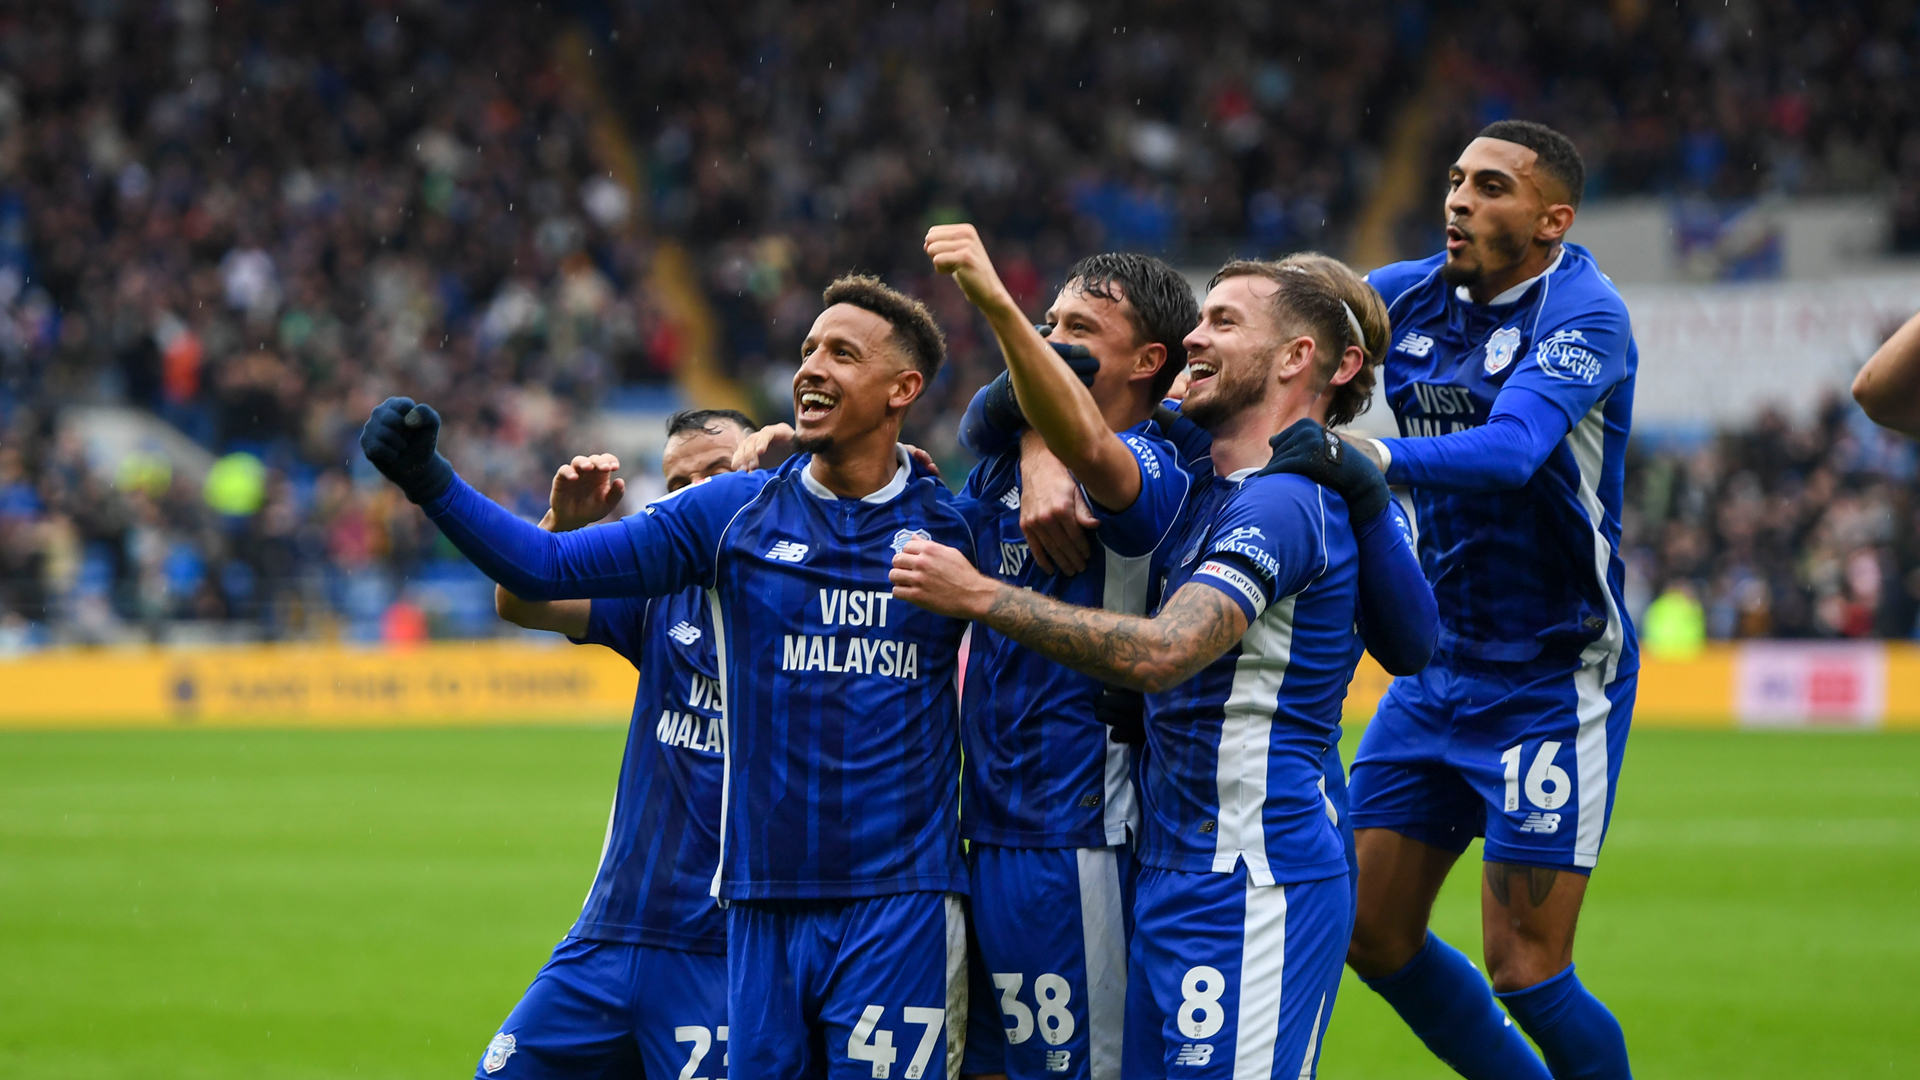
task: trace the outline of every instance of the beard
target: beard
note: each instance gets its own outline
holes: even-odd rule
[[[810,453],[817,454],[831,449],[834,444],[833,436],[829,433],[823,433],[803,434],[796,432],[791,444],[793,453]]]
[[[1223,368],[1214,376],[1215,385],[1198,401],[1190,394],[1182,404],[1181,413],[1204,430],[1214,430],[1247,409],[1259,404],[1264,397],[1277,347],[1266,351],[1264,355],[1243,365],[1234,363]]]
[[[1441,277],[1449,286],[1474,285],[1486,276],[1490,257],[1503,269],[1521,262],[1525,257],[1529,244],[1528,238],[1516,232],[1493,230],[1480,232],[1479,237],[1485,244],[1484,252],[1475,251],[1479,245],[1475,242],[1468,252],[1479,256],[1470,264],[1450,257],[1442,264]]]

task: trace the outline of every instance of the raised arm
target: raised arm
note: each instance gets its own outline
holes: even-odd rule
[[[981,622],[1062,665],[1107,682],[1152,693],[1186,681],[1232,647],[1245,632],[1249,622],[1241,607],[1216,588],[1192,583],[1184,586],[1152,618],[1074,606],[982,575],[961,552],[935,543],[913,540],[896,556],[890,576],[896,597],[944,615]]]
[[[1026,318],[994,270],[976,230],[970,224],[931,228],[924,245],[937,271],[952,275],[967,297],[988,320],[1007,360],[1009,377],[1023,415],[1096,502],[1110,510],[1125,510],[1138,495],[1142,484],[1138,463],[1112,430],[1089,391]]]
[[[1873,355],[1857,375],[1852,385],[1852,394],[1870,418],[1881,425],[1911,437],[1920,438],[1920,314],[1916,314],[1892,335]]]
[[[688,550],[699,545],[680,543],[649,514],[566,533],[551,534],[517,517],[461,480],[435,448],[440,421],[431,408],[404,398],[390,398],[374,411],[362,433],[361,445],[369,460],[427,513],[452,543],[486,575],[521,599],[544,600],[664,594],[693,582]],[[642,562],[640,550],[647,550],[651,557]]]

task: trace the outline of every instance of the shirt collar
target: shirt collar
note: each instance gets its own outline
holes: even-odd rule
[[[1226,476],[1225,479],[1236,483],[1241,482],[1259,472],[1261,466],[1253,466],[1238,470]]]
[[[1486,306],[1501,306],[1516,302],[1535,284],[1556,270],[1564,258],[1566,252],[1563,244],[1547,268],[1539,274],[1520,283],[1504,291],[1490,300]],[[1460,285],[1455,288],[1455,296],[1463,302],[1473,304],[1467,285]]]
[[[896,443],[893,454],[899,466],[891,481],[883,487],[861,498],[862,503],[879,504],[889,502],[903,492],[911,477],[911,461],[904,447]],[[838,501],[840,497],[822,484],[811,474],[810,461],[799,469],[804,487],[813,495],[826,501]]]

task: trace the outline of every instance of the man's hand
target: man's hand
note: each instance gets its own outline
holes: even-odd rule
[[[908,542],[895,556],[890,576],[894,596],[940,615],[970,620],[978,618],[990,608],[997,593],[1007,586],[980,573],[966,557],[956,549],[930,541],[914,540]]]
[[[625,481],[613,475],[621,466],[613,454],[597,454],[577,457],[557,470],[551,485],[549,517],[551,532],[569,531],[599,522],[613,512],[623,498]]]
[[[1348,503],[1349,521],[1356,525],[1371,520],[1386,509],[1391,498],[1385,479],[1370,457],[1311,419],[1302,419],[1269,440],[1273,454],[1260,474],[1287,473],[1301,475],[1338,493]]]
[[[1378,470],[1384,472],[1386,464],[1373,440],[1341,431],[1338,436],[1350,448],[1358,452]]]
[[[455,473],[447,460],[437,452],[437,437],[441,424],[440,418],[431,407],[404,397],[391,397],[374,409],[360,436],[360,445],[366,458],[415,504],[425,503],[442,494],[452,483]]]
[[[795,431],[791,425],[779,423],[765,426],[742,437],[736,447],[732,460],[732,470],[737,471],[749,471],[770,467],[791,454]]]
[[[1021,455],[1020,527],[1036,564],[1044,573],[1074,575],[1086,570],[1092,551],[1088,533],[1102,524],[1088,506],[1073,476],[1035,433],[1028,432],[1022,436]]]
[[[935,477],[941,477],[940,469],[930,453],[923,449],[912,444],[900,443],[901,448],[907,452],[911,460],[931,472]]]
[[[1010,310],[1017,315],[1019,308],[995,271],[976,228],[970,224],[933,226],[926,235],[924,247],[937,272],[952,276],[970,302],[991,318],[997,312],[1003,313]]]

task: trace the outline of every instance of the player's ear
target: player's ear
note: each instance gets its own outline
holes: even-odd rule
[[[1542,213],[1536,232],[1536,241],[1548,245],[1561,241],[1573,223],[1575,216],[1575,209],[1568,203],[1555,203],[1547,206]]]
[[[1354,378],[1366,362],[1365,352],[1359,346],[1349,346],[1343,353],[1340,364],[1328,381],[1328,387],[1336,387],[1344,385]]]
[[[1314,363],[1316,352],[1316,344],[1312,336],[1302,335],[1285,344],[1280,354],[1276,373],[1280,381],[1289,381],[1310,370]]]
[[[1137,352],[1130,380],[1151,379],[1168,360],[1167,350],[1164,344],[1153,342]]]
[[[903,410],[917,400],[925,386],[925,376],[918,368],[909,366],[895,375],[891,384],[888,405],[890,409]]]

